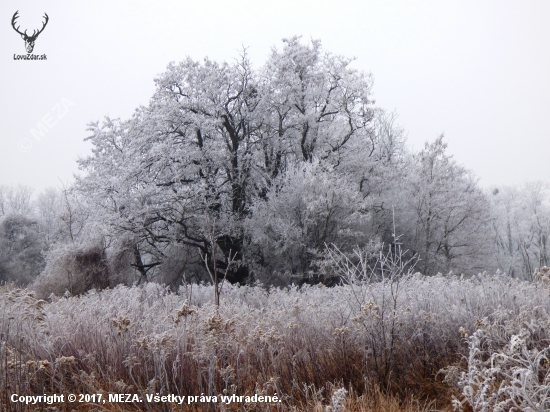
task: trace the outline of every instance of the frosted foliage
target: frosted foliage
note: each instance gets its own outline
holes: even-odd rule
[[[534,182],[525,184],[518,188],[506,187],[493,190],[490,197],[493,219],[493,229],[494,243],[499,266],[511,276],[532,280],[533,273],[539,268],[550,265],[550,258],[547,247],[547,240],[550,235],[550,206],[548,195],[548,185],[540,182]]]
[[[44,246],[44,243],[40,235],[37,222],[23,215],[13,214],[0,217],[0,282],[14,282],[18,284],[26,284],[33,280],[44,269],[44,260],[41,253]]]
[[[32,203],[31,201],[33,189],[24,185],[19,185],[15,187],[3,185],[0,185],[0,217],[10,214],[15,214],[29,216],[32,211]]]
[[[266,201],[258,200],[252,209],[252,217],[247,220],[247,228],[253,240],[255,254],[260,255],[269,272],[277,271],[303,274],[309,270],[312,261],[328,242],[347,245],[364,242],[365,233],[361,230],[369,218],[362,210],[364,203],[361,195],[344,176],[340,175],[330,167],[325,168],[317,161],[292,168],[276,182],[281,189],[272,191]]]
[[[425,148],[414,156],[413,172],[406,177],[409,186],[405,189],[405,199],[396,210],[398,234],[403,234],[403,243],[420,255],[419,270],[426,275],[432,275],[438,272],[446,273],[452,270],[457,270],[470,275],[486,270],[491,265],[492,259],[490,243],[486,238],[490,230],[490,210],[488,201],[482,191],[478,188],[476,179],[465,169],[456,163],[446,151],[447,145],[441,136],[432,143],[426,143]]]
[[[465,404],[472,406],[475,411],[516,411],[541,412],[550,410],[550,386],[548,332],[547,321],[544,326],[535,320],[531,320],[523,325],[517,334],[508,335],[518,328],[505,324],[499,326],[499,331],[481,329],[477,330],[469,339],[468,370],[462,373],[458,382],[463,394],[462,400],[455,399],[454,404],[456,410],[462,411]],[[499,348],[503,344],[502,340],[509,337],[509,341]],[[543,332],[544,339],[540,339]]]
[[[98,245],[91,246],[86,248],[78,248],[72,245],[68,245],[50,251],[45,269],[32,284],[31,288],[37,292],[40,297],[46,297],[52,294],[62,295],[66,292],[70,294],[78,294],[83,293],[93,288],[101,289],[109,286],[109,278],[108,269],[103,248]]]
[[[469,367],[459,380],[470,400],[477,402],[479,382],[488,382],[484,397],[502,402],[507,393],[530,393],[534,403],[544,404],[546,378],[541,376],[550,325],[548,290],[541,284],[526,283],[500,276],[485,275],[468,279],[441,276],[426,277],[416,274],[374,283],[352,283],[339,287],[309,286],[267,290],[259,287],[224,285],[219,309],[212,304],[212,286],[188,285],[174,293],[156,284],[91,291],[77,297],[51,298],[51,302],[39,301],[31,294],[21,290],[3,291],[0,296],[0,334],[4,336],[0,350],[0,386],[16,381],[20,395],[33,393],[33,388],[47,386],[51,392],[75,392],[118,391],[120,387],[132,387],[131,392],[187,393],[281,393],[286,401],[305,401],[304,395],[291,382],[322,388],[329,382],[342,382],[360,391],[366,383],[394,391],[418,391],[420,383],[436,376],[441,369],[458,361],[469,353],[463,337],[480,327],[487,332],[472,335],[482,342],[481,347],[473,341]],[[501,368],[503,374],[493,381],[486,360]],[[444,376],[451,381],[453,370],[445,370]],[[333,401],[330,407],[337,409],[343,404]],[[510,378],[510,385],[497,387]]]
[[[53,188],[49,188],[38,194],[35,203],[35,209],[39,224],[40,230],[49,247],[50,246],[57,242],[61,241],[66,237],[65,230],[65,226],[63,218],[66,215],[65,210],[65,204],[62,192]]]
[[[347,390],[343,388],[340,388],[333,393],[331,401],[332,405],[325,408],[325,412],[343,412],[345,409],[344,403],[346,394],[347,394]]]
[[[313,162],[315,158],[323,159],[327,171],[346,160],[357,146],[372,148],[370,124],[374,116],[373,103],[370,99],[372,77],[351,67],[352,60],[324,52],[319,41],[303,44],[297,36],[285,40],[281,50],[274,49],[263,68],[254,70],[244,50],[238,59],[230,63],[218,63],[210,60],[194,61],[189,58],[178,64],[173,63],[155,80],[157,89],[148,106],[137,109],[132,118],[125,121],[107,118],[90,126],[93,155],[79,161],[79,166],[87,175],[77,180],[76,188],[101,212],[101,220],[116,236],[127,236],[134,249],[136,260],[133,264],[147,278],[145,270],[160,264],[169,245],[184,245],[194,249],[194,256],[216,257],[219,269],[231,259],[242,262],[227,272],[226,279],[243,284],[252,279],[248,266],[251,260],[243,225],[254,204],[272,194],[277,180],[296,164]],[[307,249],[311,243],[309,230],[302,247]],[[210,226],[215,219],[217,223],[215,236],[211,236]],[[290,262],[288,266],[303,268],[302,262]],[[262,266],[261,256],[255,256],[258,264]],[[294,238],[302,235],[290,234],[287,226],[286,233]],[[341,175],[331,182],[343,181]],[[345,218],[349,220],[354,218],[348,213]]]

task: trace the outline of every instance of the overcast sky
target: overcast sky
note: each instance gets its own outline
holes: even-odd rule
[[[142,1],[132,0],[24,1],[2,0],[0,7],[0,184],[27,184],[39,190],[71,181],[73,173],[77,171],[76,158],[89,154],[90,146],[82,140],[87,136],[86,125],[105,116],[128,118],[139,105],[146,105],[154,92],[154,79],[172,61],[180,61],[187,56],[197,59],[232,60],[245,45],[255,66],[264,64],[272,46],[282,47],[281,39],[297,34],[305,39],[321,39],[325,51],[356,58],[355,67],[373,74],[376,105],[399,113],[399,123],[407,131],[409,145],[416,150],[443,133],[456,160],[475,172],[483,186],[512,185],[534,180],[550,181],[550,1],[482,1],[369,1],[298,1]],[[19,9],[18,25],[30,34],[42,26],[44,11],[49,15],[49,23],[37,39],[33,53],[48,56],[44,61],[14,60],[14,54],[26,54],[24,41],[11,27],[12,16]]]

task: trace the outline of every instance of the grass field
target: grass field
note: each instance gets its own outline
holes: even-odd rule
[[[391,281],[373,283],[359,282],[331,288],[311,286],[271,289],[223,285],[220,307],[213,305],[213,287],[187,284],[174,293],[157,284],[89,292],[81,296],[51,297],[48,301],[35,298],[33,292],[4,285],[0,295],[0,403],[6,411],[47,410],[10,401],[11,395],[92,394],[127,393],[146,399],[147,394],[218,397],[217,402],[171,403],[138,403],[90,402],[43,405],[63,410],[135,410],[352,411],[416,411],[451,410],[462,401],[464,409],[491,410],[500,402],[517,402],[533,394],[541,407],[545,409],[546,365],[543,360],[550,336],[550,293],[544,282],[527,283],[500,276],[481,275],[469,280],[451,276],[424,277],[418,274]],[[220,396],[278,396],[283,401],[274,403],[235,402],[222,405]],[[512,388],[507,396],[502,387],[513,388],[519,364],[528,369],[531,357],[532,381],[524,381],[524,395]],[[499,352],[508,358],[494,363]],[[493,359],[493,368],[486,366]]]

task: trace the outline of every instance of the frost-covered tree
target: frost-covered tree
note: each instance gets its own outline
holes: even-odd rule
[[[62,218],[65,207],[65,200],[62,191],[54,188],[48,188],[38,194],[34,202],[34,208],[40,232],[48,247],[65,240],[66,235]]]
[[[478,186],[475,178],[464,168],[456,163],[446,152],[447,145],[441,136],[432,143],[426,143],[425,148],[414,156],[414,162],[407,178],[408,189],[403,193],[403,201],[396,214],[396,218],[399,222],[398,229],[403,235],[403,243],[421,259],[417,268],[427,275],[454,270],[467,273],[473,273],[490,268],[492,246],[488,236],[490,229],[490,211],[488,199]]]
[[[251,240],[250,256],[256,264],[257,270],[264,273],[263,279],[274,273],[297,276],[301,282],[304,275],[311,271],[313,261],[319,258],[326,246],[332,244],[344,250],[350,249],[355,245],[365,243],[367,234],[366,227],[369,218],[362,195],[347,175],[341,175],[330,165],[322,165],[317,159],[313,159],[312,163],[306,162],[289,169],[274,182],[274,186],[265,200],[258,198],[251,210],[251,215],[247,222],[248,233]]]
[[[136,252],[134,265],[145,270],[158,265],[166,258],[165,250],[175,244],[195,248],[212,270],[216,269],[231,282],[246,282],[249,278],[243,224],[257,198],[266,198],[272,189],[274,179],[290,167],[303,162],[312,162],[314,158],[336,167],[344,160],[353,141],[368,139],[373,115],[370,98],[371,77],[350,68],[351,60],[322,52],[319,41],[304,45],[295,37],[286,40],[282,51],[274,49],[265,67],[255,72],[244,53],[236,62],[219,64],[208,59],[198,62],[188,59],[178,64],[171,63],[166,72],[156,79],[157,90],[149,106],[138,109],[131,120],[124,121],[107,119],[91,125],[93,155],[81,161],[80,166],[88,174],[77,183],[80,191],[88,194],[114,232],[127,236]],[[242,263],[226,271],[228,262],[233,259]],[[216,235],[212,237],[209,222],[216,222]]]
[[[156,91],[147,107],[140,107],[129,120],[108,119],[90,125],[93,154],[79,162],[86,175],[78,180],[76,188],[103,233],[108,255],[119,256],[138,273],[139,282],[158,278],[173,284],[188,270],[198,279],[226,278],[229,282],[248,283],[255,274],[287,273],[303,276],[315,268],[311,265],[329,243],[345,253],[369,243],[402,241],[402,248],[421,257],[420,269],[429,274],[455,269],[466,273],[487,269],[491,246],[488,239],[489,209],[487,200],[470,173],[447,155],[441,137],[414,156],[406,150],[404,132],[396,124],[396,115],[373,107],[371,76],[353,69],[351,59],[324,52],[318,40],[305,45],[297,36],[285,40],[282,49],[273,49],[264,67],[254,70],[245,52],[232,63],[218,63],[209,59],[172,63],[156,80]],[[66,210],[63,222],[72,222],[70,210]]]
[[[274,48],[267,63],[261,72],[262,108],[264,119],[262,153],[265,157],[263,163],[265,170],[276,176],[285,160],[312,161],[314,157],[337,165],[348,152],[351,144],[369,137],[371,133],[371,125],[374,114],[371,97],[372,81],[371,76],[353,69],[351,65],[353,59],[322,52],[320,40],[312,41],[311,45],[300,44],[300,37],[295,37],[282,40],[286,44],[281,51]]]
[[[159,265],[164,255],[164,249],[175,243],[196,247],[204,256],[212,256],[212,247],[219,247],[226,253],[242,253],[242,237],[232,221],[245,213],[251,164],[250,151],[253,145],[255,127],[253,113],[257,94],[251,86],[251,69],[246,58],[236,65],[220,64],[207,60],[202,64],[188,60],[178,65],[170,65],[167,72],[157,80],[158,89],[149,108],[140,108],[131,120],[126,122],[106,120],[102,126],[92,124],[93,135],[90,139],[95,147],[93,156],[80,163],[90,174],[78,184],[82,192],[100,194],[97,204],[109,218],[109,224],[120,233],[126,233],[131,239],[135,253],[135,266],[146,276],[147,269]],[[217,245],[212,245],[205,228],[208,216],[224,222],[224,232],[217,235]],[[247,273],[232,273],[234,281],[244,280]]]
[[[19,284],[27,284],[36,278],[43,268],[45,263],[42,254],[44,244],[39,232],[37,222],[24,215],[14,214],[10,214],[0,218],[0,282],[10,281]]]
[[[15,214],[29,216],[33,213],[31,198],[32,198],[33,190],[31,187],[23,185],[14,186],[0,185],[0,217],[10,214]]]
[[[494,239],[499,267],[513,277],[532,279],[535,269],[550,265],[549,253],[547,244],[550,233],[550,206],[548,202],[548,186],[540,182],[532,182],[525,184],[518,188],[512,187],[505,187],[498,189],[493,189],[491,199]]]
[[[376,109],[372,130],[367,139],[353,141],[348,155],[338,168],[341,172],[345,172],[358,188],[365,201],[365,209],[369,211],[370,221],[366,236],[375,241],[380,241],[387,244],[395,242],[395,236],[403,235],[402,231],[394,235],[395,210],[404,221],[409,211],[404,194],[409,188],[407,177],[413,168],[413,164],[411,156],[405,145],[406,140],[403,129],[396,124],[397,114]]]

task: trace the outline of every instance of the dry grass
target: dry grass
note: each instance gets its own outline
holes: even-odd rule
[[[451,395],[460,396],[459,387],[443,382],[442,368],[461,362],[468,352],[468,345],[459,330],[475,330],[477,321],[497,316],[502,321],[515,322],[519,313],[533,313],[533,317],[548,318],[548,291],[541,287],[498,277],[466,280],[415,276],[400,280],[399,289],[387,282],[329,288],[309,287],[267,291],[258,287],[224,287],[220,309],[214,307],[212,287],[189,286],[175,293],[153,283],[139,288],[117,288],[76,297],[53,298],[50,302],[37,300],[29,291],[5,288],[0,293],[0,404],[6,410],[24,410],[7,399],[11,393],[27,395],[82,393],[135,393],[144,398],[147,393],[186,395],[263,395],[281,394],[284,402],[272,407],[265,404],[233,405],[225,408],[208,404],[186,406],[184,410],[173,405],[150,404],[100,405],[108,410],[164,410],[321,411],[330,406],[334,389],[344,387],[349,391],[344,404],[348,411],[421,411],[450,410]],[[78,410],[94,410],[94,405],[79,405]]]

